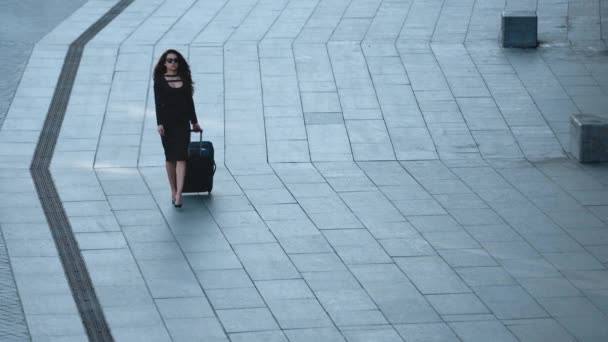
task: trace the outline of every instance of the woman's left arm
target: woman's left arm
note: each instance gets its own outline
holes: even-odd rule
[[[198,123],[197,117],[196,115],[195,108],[193,100],[193,96],[188,96],[188,105],[190,108],[190,117],[189,119],[192,125],[192,129],[196,131],[201,131],[202,133],[202,129]]]
[[[190,115],[189,119],[190,121],[193,125],[198,123],[197,117],[193,100],[193,96],[187,96]]]

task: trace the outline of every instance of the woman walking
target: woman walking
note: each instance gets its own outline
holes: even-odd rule
[[[188,146],[190,142],[190,123],[193,131],[203,131],[198,123],[193,100],[193,94],[194,88],[189,65],[184,58],[178,51],[170,49],[162,54],[154,70],[154,87],[158,133],[160,134],[166,161],[166,169],[172,194],[172,203],[179,209],[182,205],[182,194],[186,170],[186,162],[188,155]]]

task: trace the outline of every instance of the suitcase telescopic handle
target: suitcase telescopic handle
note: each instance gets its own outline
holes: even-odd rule
[[[202,142],[202,137],[203,131],[201,130],[196,130],[190,129],[190,132],[198,132],[199,134],[199,142]]]

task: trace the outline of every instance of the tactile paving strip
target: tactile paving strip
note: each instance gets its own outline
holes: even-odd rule
[[[49,168],[57,141],[85,45],[98,33],[135,0],[121,0],[103,16],[77,38],[69,47],[63,66],[39,140],[30,169],[40,200],[60,256],[74,299],[79,311],[86,331],[90,341],[114,341],[96,295],[84,261],[51,176]]]

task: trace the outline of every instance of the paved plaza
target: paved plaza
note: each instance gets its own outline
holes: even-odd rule
[[[90,36],[77,63],[66,60],[71,45],[122,0],[72,1],[51,29],[28,50],[16,81],[1,89],[0,114],[0,341],[87,341],[87,320],[79,310],[80,290],[71,289],[69,265],[64,265],[53,214],[65,215],[85,264],[98,305],[115,341],[295,342],[608,341],[608,164],[578,164],[570,155],[570,114],[608,115],[608,0],[134,0]],[[156,123],[151,70],[167,48],[179,49],[190,62],[195,83],[194,101],[206,140],[214,142],[217,167],[212,194],[186,195],[182,209],[173,208]],[[500,48],[499,39],[502,10],[537,10],[540,47],[529,50]],[[57,139],[46,164],[62,206],[49,211],[35,175],[41,145],[50,138]],[[45,120],[61,94],[69,98],[59,130],[45,131]],[[65,76],[64,63],[78,70],[72,84],[60,84]]]

